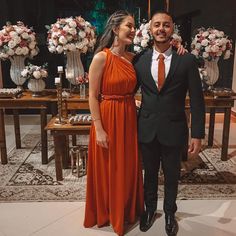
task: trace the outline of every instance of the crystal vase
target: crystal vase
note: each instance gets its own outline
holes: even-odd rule
[[[66,66],[66,77],[69,81],[71,84],[76,85],[77,83],[76,78],[80,76],[84,76],[84,70],[83,65],[81,61],[81,54],[79,50],[75,50],[77,51],[70,51],[66,52],[67,61]]]
[[[42,92],[45,88],[46,85],[44,80],[42,79],[30,79],[28,83],[28,87],[31,92],[32,90],[32,97],[37,97],[42,96]]]
[[[206,84],[210,86],[211,90],[213,87],[213,86],[217,81],[219,77],[219,71],[218,62],[219,58],[216,59],[212,61],[205,60],[205,65],[207,74],[207,78],[205,80]]]
[[[83,83],[79,85],[80,95],[80,99],[85,99],[86,97],[86,87],[84,83]]]
[[[26,80],[26,78],[22,77],[21,74],[22,70],[24,69],[25,65],[24,66],[25,57],[21,56],[12,56],[14,57],[10,57],[11,64],[10,71],[10,75],[12,80],[17,86],[17,88],[21,88],[22,90],[22,86]]]

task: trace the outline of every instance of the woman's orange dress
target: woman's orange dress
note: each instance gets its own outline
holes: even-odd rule
[[[107,149],[101,147],[96,144],[96,137],[94,125],[91,126],[87,172],[87,187],[86,204],[84,226],[89,227],[96,225],[100,227],[110,224],[118,235],[124,235],[124,222],[132,224],[143,211],[143,186],[141,168],[141,163],[138,157],[137,128],[136,108],[134,97],[133,97],[136,84],[136,76],[135,71],[131,63],[120,57],[115,55],[108,49],[104,49],[107,55],[101,86],[101,92],[103,96],[100,106],[101,119],[105,131],[107,132],[109,140],[109,148]]]

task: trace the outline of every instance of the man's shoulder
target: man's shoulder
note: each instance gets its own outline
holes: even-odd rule
[[[133,63],[135,64],[146,57],[151,51],[151,50],[152,49],[149,48],[145,49],[138,53],[134,56]]]
[[[174,51],[174,52],[178,57],[184,59],[182,60],[187,60],[191,61],[196,60],[196,57],[192,54],[188,52],[186,52],[186,53],[182,55],[178,55],[177,52]]]

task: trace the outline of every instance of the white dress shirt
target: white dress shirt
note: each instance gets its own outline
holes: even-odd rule
[[[154,80],[157,86],[158,70],[158,64],[159,60],[158,57],[160,53],[153,48],[152,62],[151,65],[151,73]],[[169,49],[162,53],[164,55],[165,59],[164,58],[165,68],[165,78],[166,78],[169,72],[171,63],[172,55],[172,48],[170,47]]]

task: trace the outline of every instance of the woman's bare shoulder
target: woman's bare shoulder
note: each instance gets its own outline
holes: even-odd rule
[[[93,60],[98,63],[105,63],[107,55],[107,53],[103,51],[102,51],[98,52],[98,53],[94,55]]]

